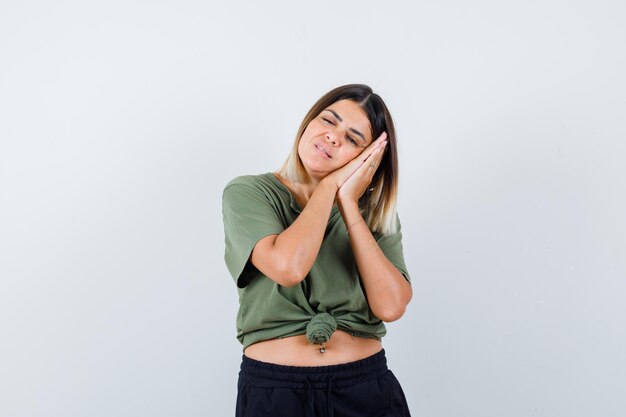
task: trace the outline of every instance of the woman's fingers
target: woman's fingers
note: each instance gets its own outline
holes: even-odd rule
[[[375,148],[372,152],[364,162],[359,169],[362,171],[366,172],[374,167],[377,155],[380,153],[380,148]]]
[[[365,161],[372,153],[372,152],[380,146],[382,142],[386,140],[387,136],[386,132],[383,132],[380,136],[367,147],[360,155],[360,160]]]
[[[345,181],[359,171],[359,176],[363,175],[361,172],[367,173],[367,169],[373,169],[368,165],[373,164],[378,167],[379,163],[376,163],[376,155],[381,152],[381,150],[375,151],[386,143],[387,134],[384,131],[380,136],[351,161],[341,168],[336,171],[337,185],[341,187]],[[379,157],[377,161],[381,161]]]
[[[350,163],[354,165],[354,169],[340,186],[339,191],[338,198],[342,199],[357,200],[362,196],[368,186],[371,182],[375,172],[380,165],[385,148],[387,143],[384,136],[381,136],[381,140],[378,144],[374,144],[373,148],[365,158],[361,157],[356,158]],[[365,151],[361,154],[365,155]]]
[[[379,166],[383,156],[387,142],[385,141],[380,144],[381,145],[374,150],[376,151],[372,153],[371,158],[368,159],[368,167],[372,169],[372,173],[375,172],[378,167]]]
[[[353,198],[357,200],[362,196],[367,187],[371,182],[374,174],[377,168],[380,164],[381,156],[384,151],[384,141],[382,146],[376,147],[364,161],[360,161],[360,164],[344,183],[340,187],[339,193],[340,198]]]
[[[385,140],[387,138],[387,134],[384,130],[375,141],[381,140]]]
[[[376,158],[375,162],[374,160],[375,168],[374,166],[374,171],[379,167],[381,162],[386,148],[387,143],[386,141],[379,147],[380,151],[377,153]]]
[[[364,162],[360,169],[360,170],[364,172],[368,172],[370,177],[371,178],[380,164],[386,143],[387,142],[383,142],[380,146],[376,147]]]

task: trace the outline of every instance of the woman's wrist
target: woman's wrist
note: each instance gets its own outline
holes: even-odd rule
[[[318,187],[322,187],[326,190],[332,191],[335,195],[339,189],[339,187],[335,179],[330,177],[331,176],[326,176],[328,177],[323,178],[318,185]]]
[[[343,197],[343,199],[338,193],[337,198],[337,203],[339,207],[342,211],[347,211],[349,210],[354,212],[355,211],[360,213],[359,208],[358,201],[353,199]]]
[[[357,202],[342,202],[338,201],[338,207],[345,224],[347,228],[348,228],[357,223],[364,220],[362,215],[359,209]]]
[[[360,219],[359,219],[350,224],[346,224],[346,233],[349,234],[351,228],[361,223],[363,223],[366,221],[362,218]]]

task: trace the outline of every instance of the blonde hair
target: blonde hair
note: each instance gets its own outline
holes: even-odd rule
[[[310,122],[329,106],[338,101],[346,99],[351,100],[358,104],[366,113],[370,122],[372,138],[376,139],[383,132],[387,133],[387,141],[386,150],[383,156],[370,185],[359,201],[359,206],[371,231],[387,235],[395,233],[397,229],[398,163],[395,128],[390,114],[381,97],[374,93],[369,86],[361,84],[350,84],[335,88],[324,95],[312,106],[305,116],[296,134],[295,140],[290,153],[279,171],[282,176],[295,183],[302,183],[308,180],[308,175],[298,153],[298,145],[303,133]]]

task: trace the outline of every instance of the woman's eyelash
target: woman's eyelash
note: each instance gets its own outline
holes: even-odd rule
[[[357,145],[356,139],[355,141],[351,136],[350,138],[350,136],[346,136],[347,138],[352,144]],[[333,125],[335,125],[336,124],[332,121],[326,118],[322,117],[322,120],[327,123],[329,123]]]

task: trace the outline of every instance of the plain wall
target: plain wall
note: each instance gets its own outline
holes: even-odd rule
[[[241,347],[235,338],[236,288],[224,265],[221,193],[226,182],[236,176],[277,170],[289,151],[297,128],[308,108],[325,92],[343,83],[368,83],[387,101],[398,127],[401,182],[399,206],[414,297],[403,319],[390,324],[384,342],[391,368],[402,383],[414,417],[620,417],[626,415],[626,260],[626,82],[626,7],[624,1],[442,1],[412,2],[346,1],[291,2],[129,1],[1,1],[0,6],[0,417],[45,417],[233,416]]]

